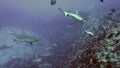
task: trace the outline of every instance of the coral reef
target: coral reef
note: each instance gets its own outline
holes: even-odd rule
[[[83,27],[85,27],[82,29],[88,29],[94,32],[97,35],[90,37],[92,36],[85,35],[83,31],[82,37],[81,37],[77,40],[76,41],[73,45],[74,52],[67,58],[69,58],[66,62],[66,67],[64,68],[120,68],[120,14],[119,10],[118,12],[113,13],[112,15],[108,15],[106,14],[105,16],[101,16],[93,18],[95,20],[93,21],[92,19],[87,21],[90,23],[90,21],[93,22],[95,22],[91,24],[93,24],[93,25],[87,24],[88,26],[87,28],[85,24]],[[96,21],[97,22],[100,24],[97,26],[95,26]],[[94,28],[98,28],[99,29],[94,29]]]
[[[116,11],[116,12],[109,15],[107,13],[92,15],[89,16],[86,23],[85,22],[79,32],[79,36],[76,37],[75,40],[71,40],[70,42],[72,43],[67,43],[67,41],[61,42],[57,42],[54,47],[53,45],[50,49],[51,54],[46,56],[39,56],[39,58],[43,59],[40,62],[36,63],[26,62],[26,68],[32,68],[30,67],[39,68],[120,68],[120,45],[120,26],[120,11]],[[90,35],[85,32],[85,30],[91,31],[93,34],[94,35]]]

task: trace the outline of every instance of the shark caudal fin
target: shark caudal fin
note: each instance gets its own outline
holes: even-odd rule
[[[11,35],[12,35],[16,36],[17,34],[15,32],[8,30],[5,31],[10,34]]]
[[[63,14],[64,12],[61,8],[58,8]]]
[[[68,16],[68,13],[63,11],[61,8],[57,8],[65,15],[63,16]]]

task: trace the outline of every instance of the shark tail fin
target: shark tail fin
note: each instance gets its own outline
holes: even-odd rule
[[[64,11],[60,8],[58,8],[60,11],[64,13]]]
[[[5,31],[10,34],[11,35],[12,35],[16,36],[17,34],[15,32],[8,30]]]
[[[65,12],[60,8],[58,8],[64,15],[65,16],[69,15],[67,14],[69,13]]]

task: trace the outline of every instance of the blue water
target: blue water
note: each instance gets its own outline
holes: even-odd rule
[[[14,37],[3,31],[0,32],[0,68],[24,68],[22,67],[28,68],[34,68],[32,67],[29,66],[35,66],[35,68],[39,68],[40,65],[43,68],[48,68],[44,66],[48,64],[44,62],[45,64],[40,63],[39,66],[35,63],[31,64],[33,63],[31,61],[35,58],[41,58],[41,56],[50,56],[53,54],[52,52],[57,55],[57,53],[62,56],[63,60],[65,58],[66,54],[65,55],[67,47],[69,48],[69,44],[70,46],[75,38],[76,39],[78,35],[79,37],[80,32],[79,29],[81,29],[81,28],[84,23],[79,23],[72,19],[73,18],[64,17],[64,15],[56,8],[61,8],[66,11],[75,13],[75,11],[77,11],[85,18],[90,15],[89,14],[93,13],[93,14],[101,12],[97,10],[101,10],[105,11],[108,9],[113,8],[120,9],[119,6],[119,0],[106,0],[102,3],[98,0],[75,0],[77,1],[71,0],[57,0],[57,3],[53,6],[50,5],[50,0],[6,0],[0,0],[0,26],[4,29],[8,30],[12,30],[18,33],[21,33],[23,29],[27,34],[29,34],[35,36],[41,39],[40,41],[34,44],[33,45],[32,47],[27,44],[23,43],[15,44],[15,42],[13,40]],[[52,60],[48,60],[48,61],[52,63]],[[71,23],[75,23],[71,25],[70,26]],[[53,46],[55,48],[52,50]],[[26,65],[22,64],[25,63],[26,63]],[[31,63],[29,63],[27,62],[31,62]],[[55,64],[53,65],[58,65],[56,64]],[[54,49],[56,48],[57,50]]]

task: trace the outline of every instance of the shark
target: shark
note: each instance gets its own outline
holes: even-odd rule
[[[23,32],[19,34],[15,32],[8,30],[7,29],[7,33],[9,33],[9,34],[14,36],[15,37],[14,41],[16,41],[28,43],[31,45],[33,45],[33,43],[38,42],[40,39],[34,36],[26,34],[23,30]]]
[[[80,22],[86,22],[86,20],[79,15],[77,11],[75,12],[77,13],[72,13],[64,11],[60,8],[57,8],[65,15],[63,16],[67,16],[71,17],[76,20]]]

